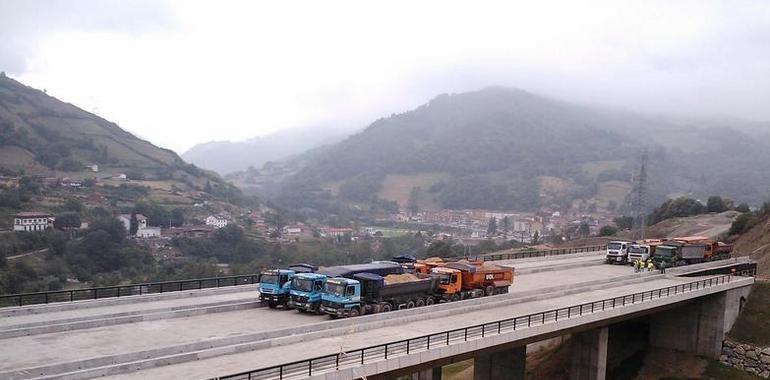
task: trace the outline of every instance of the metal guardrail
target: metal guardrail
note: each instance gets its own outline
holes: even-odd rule
[[[145,283],[126,285],[42,292],[4,295],[0,295],[0,307],[19,306],[60,302],[67,302],[108,298],[182,291],[198,289],[254,284],[258,282],[258,275],[254,274],[245,275],[218,277],[158,282]]]
[[[485,261],[491,261],[515,259],[535,257],[555,256],[580,253],[598,251],[602,251],[607,249],[607,245],[599,245],[595,246],[591,246],[557,249],[525,251],[502,253],[492,253],[476,256],[474,260]]]
[[[258,274],[182,280],[133,284],[127,285],[42,292],[0,295],[0,307],[19,306],[65,302],[150,294],[208,288],[253,284],[258,282]],[[547,256],[562,255],[602,250],[606,249],[606,245],[559,249],[513,252],[498,254],[493,253],[484,255],[476,256],[475,260],[488,261]]]
[[[300,379],[323,373],[364,365],[364,364],[425,351],[438,347],[444,347],[457,343],[515,331],[584,315],[618,308],[720,285],[731,282],[733,275],[725,275],[677,285],[586,303],[496,321],[422,336],[414,338],[328,355],[210,379],[211,380],[269,380]],[[738,273],[735,275],[748,275],[751,273]]]

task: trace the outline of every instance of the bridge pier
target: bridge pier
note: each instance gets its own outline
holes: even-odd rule
[[[607,367],[608,327],[603,327],[572,335],[571,346],[570,380],[604,380],[606,377]]]
[[[732,328],[742,305],[741,299],[745,299],[750,291],[751,287],[737,288],[707,296],[686,305],[669,310],[654,314],[650,318],[650,346],[686,352],[714,359],[718,359],[721,353],[722,342],[727,332]]]
[[[474,380],[524,380],[526,372],[526,345],[500,351],[489,353],[477,354],[474,358]]]

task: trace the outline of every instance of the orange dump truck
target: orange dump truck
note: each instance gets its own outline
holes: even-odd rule
[[[727,244],[715,241],[705,236],[687,236],[685,237],[676,237],[671,240],[690,245],[705,245],[704,260],[708,261],[713,260],[717,260],[729,258],[732,250],[732,245]]]
[[[431,269],[431,273],[439,276],[439,290],[442,294],[443,299],[447,301],[453,301],[484,296],[507,293],[509,286],[513,283],[514,269],[509,267],[503,267],[487,263],[463,261],[449,262],[442,266],[438,266]]]

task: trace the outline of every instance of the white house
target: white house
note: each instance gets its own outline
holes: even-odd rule
[[[211,225],[217,228],[221,228],[227,226],[228,222],[227,218],[221,215],[212,215],[206,218],[206,225]]]
[[[40,212],[20,212],[14,215],[13,231],[40,231],[52,228],[55,219],[51,214]]]
[[[285,226],[283,229],[283,233],[287,235],[297,235],[301,234],[303,230],[302,226],[296,225],[293,225],[289,226]]]
[[[159,227],[145,227],[137,230],[136,237],[141,238],[149,238],[160,237],[161,235],[161,228]]]

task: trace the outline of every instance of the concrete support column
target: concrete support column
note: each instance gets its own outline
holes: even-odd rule
[[[426,369],[413,374],[411,375],[412,380],[441,380],[442,372],[442,367],[433,367],[435,368]]]
[[[602,380],[606,379],[607,365],[608,328],[604,327],[573,335],[571,343],[571,356],[570,379],[575,380]]]
[[[654,314],[650,318],[650,346],[686,352],[714,359],[718,359],[721,353],[722,342],[726,333],[732,326],[737,316],[740,305],[740,298],[747,294],[750,287],[734,289],[704,297],[692,303],[677,308]]]
[[[526,346],[522,346],[502,351],[485,354],[480,354],[474,357],[474,380],[524,380],[526,372]]]

